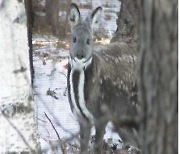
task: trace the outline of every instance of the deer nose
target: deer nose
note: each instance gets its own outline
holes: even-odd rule
[[[76,56],[79,60],[80,59],[84,58],[83,51],[78,51]]]

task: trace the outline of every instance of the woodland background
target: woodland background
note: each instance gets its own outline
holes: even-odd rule
[[[78,152],[78,142],[77,144],[78,127],[77,123],[70,111],[68,104],[66,92],[66,68],[68,53],[70,32],[68,23],[67,12],[71,1],[45,0],[0,0],[0,59],[1,63],[0,72],[0,84],[1,88],[0,99],[0,153],[23,153],[27,152],[38,153],[53,153],[57,152],[68,153],[73,153]],[[139,93],[139,111],[141,118],[138,122],[140,142],[143,154],[164,154],[177,153],[178,127],[177,119],[178,111],[178,80],[177,69],[178,65],[177,50],[178,33],[177,20],[178,4],[177,0],[126,0],[107,2],[95,0],[88,1],[72,1],[78,4],[85,14],[90,10],[98,5],[102,5],[104,8],[105,25],[111,25],[106,27],[101,26],[99,31],[98,26],[95,35],[95,43],[107,43],[115,41],[125,42],[137,50],[137,55],[139,58],[139,63],[138,67],[139,79],[138,87]],[[50,118],[58,132],[61,139],[59,139],[48,118]],[[114,24],[116,20],[115,14],[117,14],[117,26]]]

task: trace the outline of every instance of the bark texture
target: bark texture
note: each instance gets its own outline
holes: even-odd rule
[[[1,89],[0,96],[0,153],[39,153],[38,135],[37,134],[36,127],[34,119],[34,113],[32,97],[31,84],[30,66],[29,61],[27,28],[26,21],[26,17],[24,1],[18,0],[1,0],[0,3],[0,57],[1,64],[0,71],[0,85]]]
[[[48,23],[50,24],[53,34],[57,36],[59,35],[59,16],[60,2],[59,0],[55,0],[51,1],[52,0],[46,0],[45,3],[46,1],[45,6],[46,18]]]
[[[139,0],[120,0],[121,4],[121,8],[119,13],[118,16],[117,23],[118,27],[114,37],[112,40],[113,41],[125,42],[132,46],[134,46],[136,48],[138,40],[138,31],[137,33],[138,25],[138,4]]]
[[[45,6],[46,20],[50,26],[53,34],[54,35],[61,39],[65,38],[66,32],[65,34],[66,30],[66,17],[65,13],[64,15],[59,15],[59,11],[62,10],[60,11],[65,11],[66,13],[66,8],[69,6],[67,6],[69,2],[68,2],[65,0],[46,0]]]
[[[30,0],[26,1],[28,0],[25,1],[25,6],[27,19],[27,23],[28,37],[29,54],[29,56],[30,69],[31,77],[31,84],[33,84],[34,73],[33,62],[33,58],[32,43],[32,33],[33,19],[32,4],[32,0]]]
[[[140,56],[141,60],[140,67],[140,99],[142,110],[141,109],[142,117],[142,122],[140,126],[140,130],[141,142],[143,154],[177,154],[177,113],[178,115],[177,108],[178,104],[177,103],[177,0],[148,0],[150,1],[141,0],[140,7],[139,29],[140,45]]]

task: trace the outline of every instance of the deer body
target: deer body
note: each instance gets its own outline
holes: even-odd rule
[[[70,57],[68,67],[68,93],[70,105],[73,112],[77,117],[80,124],[81,142],[81,153],[86,153],[88,143],[87,142],[90,135],[90,130],[93,125],[95,125],[96,131],[95,147],[98,154],[100,151],[100,146],[104,132],[104,128],[108,121],[114,122],[116,130],[119,132],[124,142],[130,142],[136,137],[131,136],[131,131],[127,131],[127,129],[119,128],[118,121],[123,117],[133,118],[137,116],[136,105],[136,100],[134,96],[136,95],[136,67],[137,59],[133,50],[124,43],[115,43],[107,45],[101,46],[94,46],[92,40],[92,25],[96,22],[100,12],[101,12],[102,8],[100,7],[94,10],[89,19],[82,21],[79,10],[75,4],[72,4],[70,10],[70,18],[72,29],[72,40],[70,52]]]

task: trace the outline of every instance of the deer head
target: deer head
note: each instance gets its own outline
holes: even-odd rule
[[[84,21],[82,18],[80,12],[77,5],[73,3],[72,3],[70,7],[69,22],[70,20],[71,28],[71,34],[70,53],[70,60],[73,65],[78,64],[77,67],[78,68],[86,66],[87,64],[91,62],[92,58],[93,50],[93,30],[94,24],[98,23],[99,20],[101,15],[102,9],[101,7],[97,7]]]

